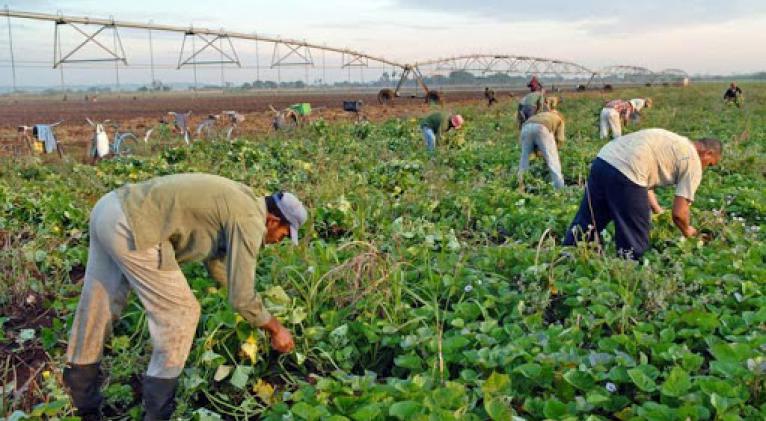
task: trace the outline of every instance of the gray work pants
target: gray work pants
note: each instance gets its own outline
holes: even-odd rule
[[[543,125],[535,123],[525,123],[522,128],[521,133],[521,153],[518,173],[521,175],[529,169],[529,155],[538,150],[542,153],[550,172],[554,188],[561,188],[565,185],[561,170],[560,162],[557,148],[553,134]]]
[[[174,378],[180,375],[190,350],[200,314],[200,307],[181,270],[160,270],[160,254],[159,245],[145,250],[134,250],[133,235],[116,193],[112,192],[100,198],[90,215],[90,245],[83,289],[70,335],[67,353],[67,362],[75,364],[93,364],[101,359],[104,343],[112,328],[112,322],[118,319],[125,304],[130,290],[134,291],[145,308],[153,347],[152,355],[146,375],[162,378]]]
[[[600,139],[607,139],[611,130],[614,139],[622,136],[622,126],[620,114],[616,109],[608,107],[604,107],[600,114],[599,129],[600,127]]]

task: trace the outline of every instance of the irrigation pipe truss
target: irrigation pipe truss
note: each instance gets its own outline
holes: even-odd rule
[[[14,91],[16,84],[16,62],[13,52],[13,40],[10,18],[17,18],[51,22],[55,23],[53,68],[60,68],[63,86],[63,64],[73,64],[91,62],[114,62],[116,77],[119,85],[119,63],[129,65],[117,28],[143,29],[149,32],[150,52],[150,66],[153,75],[155,68],[152,41],[152,31],[176,32],[184,35],[176,67],[193,66],[196,80],[196,65],[233,64],[240,68],[244,67],[231,40],[236,39],[257,41],[274,44],[270,67],[277,68],[291,66],[314,66],[313,50],[322,51],[322,66],[325,67],[324,52],[342,54],[342,68],[360,67],[377,68],[369,65],[370,61],[401,69],[401,76],[395,91],[395,95],[407,80],[414,80],[417,86],[427,94],[428,88],[424,82],[420,67],[435,66],[437,70],[457,70],[499,73],[532,74],[561,76],[566,75],[585,75],[590,78],[588,83],[597,77],[616,76],[647,76],[652,80],[688,76],[682,70],[672,69],[655,73],[645,68],[628,66],[612,66],[596,71],[576,63],[554,59],[504,54],[489,55],[475,54],[421,61],[410,64],[404,63],[346,48],[340,48],[299,40],[252,33],[236,32],[189,26],[188,27],[97,18],[69,16],[0,9],[0,16],[7,16],[10,54]],[[61,48],[61,32],[58,28],[63,25],[69,26],[84,37],[77,46],[66,52]],[[106,54],[100,58],[77,59],[77,52],[87,45],[97,46]],[[219,60],[201,60],[200,55],[203,51],[216,52],[221,56]],[[97,35],[112,32],[112,46],[106,45]],[[39,62],[22,62],[19,67],[39,67]],[[87,31],[79,25],[97,26],[95,31]],[[146,64],[137,64],[137,68],[144,68]],[[190,49],[187,53],[187,43]]]

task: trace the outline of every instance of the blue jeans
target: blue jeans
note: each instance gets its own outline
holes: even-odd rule
[[[431,128],[426,126],[422,126],[421,129],[427,148],[429,152],[434,152],[436,139],[434,132]]]

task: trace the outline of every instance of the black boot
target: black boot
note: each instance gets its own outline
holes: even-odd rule
[[[98,421],[102,419],[101,406],[103,400],[100,389],[103,379],[100,372],[99,363],[83,365],[70,364],[64,368],[63,377],[64,383],[70,394],[73,404],[77,410],[77,414],[83,421]]]
[[[165,420],[169,420],[175,409],[175,393],[178,382],[178,377],[169,379],[145,376],[143,382],[143,401],[145,412],[144,421]]]

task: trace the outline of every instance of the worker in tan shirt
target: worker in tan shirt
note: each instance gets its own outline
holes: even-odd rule
[[[651,213],[659,213],[663,211],[654,193],[655,187],[675,185],[675,197],[672,210],[673,221],[684,236],[693,238],[698,232],[691,224],[690,207],[702,178],[703,169],[718,164],[722,155],[722,145],[718,139],[703,139],[692,142],[687,138],[663,129],[646,129],[617,138],[603,146],[593,163],[579,210],[566,234],[563,245],[573,245],[582,238],[588,241],[596,240],[609,222],[615,221],[615,241],[619,254],[638,260],[649,247],[649,234],[651,227]]]
[[[146,309],[153,350],[143,385],[145,420],[168,420],[174,411],[174,396],[178,380],[190,350],[200,314],[200,306],[179,267],[179,263],[204,260],[212,277],[228,288],[228,301],[248,322],[269,332],[273,348],[280,352],[290,352],[295,346],[290,332],[266,310],[254,287],[257,255],[262,244],[276,243],[289,235],[297,244],[299,227],[307,220],[307,210],[293,194],[283,192],[264,197],[257,197],[250,187],[218,176],[206,174],[180,174],[156,178],[139,184],[128,184],[103,196],[91,211],[89,253],[83,288],[69,339],[64,380],[80,417],[85,420],[101,419],[101,395],[99,391],[99,367],[105,338],[111,330],[111,322],[118,319],[131,289]]]
[[[529,169],[529,155],[537,151],[541,153],[546,162],[550,172],[554,188],[562,188],[565,184],[562,174],[558,151],[558,147],[562,145],[565,139],[565,122],[559,113],[555,110],[538,113],[531,117],[523,124],[520,135],[521,153],[518,172],[519,190],[524,191],[524,173]]]

